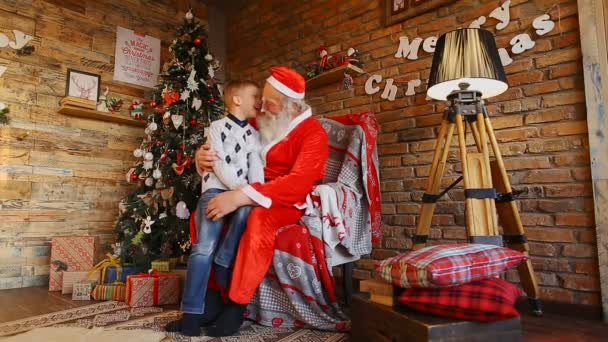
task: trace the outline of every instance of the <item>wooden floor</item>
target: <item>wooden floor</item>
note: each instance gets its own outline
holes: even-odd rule
[[[522,313],[523,336],[525,342],[583,342],[608,341],[608,325],[597,319],[585,319],[575,312],[572,316],[559,315],[545,312],[542,317],[536,317],[529,314],[523,308]],[[5,322],[91,304],[93,302],[83,301],[72,301],[70,295],[62,295],[57,292],[48,292],[45,287],[34,287],[29,288],[6,290],[0,290],[0,324]]]

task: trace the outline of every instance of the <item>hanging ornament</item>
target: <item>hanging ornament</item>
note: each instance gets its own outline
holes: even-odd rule
[[[193,118],[189,120],[189,123],[190,127],[193,127],[197,125],[197,119],[195,118]]]
[[[154,179],[152,177],[148,177],[147,179],[146,177],[145,184],[146,186],[151,187],[153,184],[154,186]]]
[[[181,201],[177,203],[176,208],[176,216],[181,219],[187,219],[190,217],[190,213],[185,202]]]
[[[162,173],[160,169],[158,169],[158,168],[154,170],[152,175],[154,179],[158,179],[157,180],[161,178],[162,177]]]
[[[161,196],[164,201],[168,200],[172,198],[175,190],[173,187],[169,187],[171,188],[167,188],[160,190]]]
[[[158,127],[156,123],[154,122],[153,122],[149,124],[147,128],[151,131],[156,131]]]
[[[153,153],[149,152],[147,152],[144,156],[144,160],[147,161],[152,161],[154,157]]]
[[[143,167],[145,170],[149,170],[153,168],[153,161],[151,160],[149,161],[144,161],[143,163]]]
[[[167,89],[164,93],[163,97],[165,105],[168,106],[169,106],[180,99],[180,95],[178,92],[169,90]]]
[[[200,37],[196,37],[194,40],[194,44],[198,46],[202,44],[202,38]]]
[[[186,156],[182,162],[181,154],[177,154],[177,163],[173,163],[172,166],[173,169],[177,175],[181,175],[187,167],[189,167],[191,163],[191,161],[190,157]]]
[[[133,154],[136,158],[140,158],[144,155],[144,151],[141,149],[138,149],[134,150]]]
[[[132,175],[131,173],[131,178],[130,176],[131,181],[135,181],[139,180],[139,175],[133,173]]]
[[[170,111],[166,111],[163,116],[164,119],[166,119],[170,117],[171,115]]]
[[[215,72],[214,68],[210,65],[208,67],[208,73],[210,78],[213,79],[215,76]]]
[[[152,133],[150,129],[148,128],[150,127],[146,127],[144,131],[144,132],[146,135],[150,135]]]
[[[211,54],[207,53],[204,57],[205,61],[209,62],[213,60],[213,56]]]
[[[191,72],[187,81],[187,89],[191,90],[189,91],[194,91],[199,89],[198,83],[195,78],[196,74],[196,70],[193,68]]]
[[[166,160],[168,156],[168,152],[166,151],[162,153],[159,159],[162,162],[166,161]]]
[[[184,117],[183,115],[171,115],[171,120],[176,130],[177,129],[181,126],[182,122],[183,124]]]
[[[187,89],[186,89],[181,93],[180,100],[187,101],[189,99],[190,95],[190,91]]]
[[[198,98],[194,98],[192,102],[192,108],[198,111],[202,105],[202,100]]]
[[[164,212],[159,215],[159,219],[163,219],[167,217],[168,216],[166,212]]]
[[[127,182],[131,182],[132,181],[132,177],[135,170],[135,168],[130,168],[126,175],[126,180]]]
[[[211,98],[210,100],[209,98],[209,103],[214,104],[216,103],[216,99],[215,98]]]
[[[194,16],[190,9],[185,15],[185,19],[189,22],[191,22],[193,20]]]
[[[145,220],[143,222],[144,226],[145,226],[143,230],[145,232],[143,233],[150,234],[151,232],[151,225],[155,223],[156,222],[152,220],[151,216],[147,216]]]
[[[152,108],[156,108],[158,104],[156,101],[151,101],[150,103],[150,107]]]

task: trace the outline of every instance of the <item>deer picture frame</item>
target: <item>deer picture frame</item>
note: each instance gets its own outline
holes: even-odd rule
[[[97,102],[100,92],[100,75],[72,69],[67,69],[66,86],[66,96],[76,97],[86,99]]]

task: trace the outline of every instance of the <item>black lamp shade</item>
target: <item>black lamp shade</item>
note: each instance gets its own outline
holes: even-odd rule
[[[499,95],[508,89],[505,73],[498,52],[493,34],[487,30],[471,28],[466,28],[449,32],[439,37],[435,50],[428,85],[427,95],[433,99],[445,100],[452,91],[459,90],[459,83],[469,83],[468,89],[482,92],[482,98],[488,98]]]

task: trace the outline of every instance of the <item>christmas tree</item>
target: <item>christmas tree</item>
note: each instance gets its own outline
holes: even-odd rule
[[[120,202],[118,219],[115,228],[119,243],[122,260],[147,267],[151,260],[186,255],[190,248],[189,225],[190,213],[195,209],[200,193],[200,178],[194,164],[194,154],[198,147],[204,143],[204,128],[224,114],[224,106],[219,89],[214,78],[214,71],[220,65],[208,51],[206,28],[188,12],[169,49],[173,58],[164,66],[154,99],[150,104],[152,111],[146,118],[148,123],[142,143],[134,152],[137,162],[127,175],[127,181],[136,182],[137,187]]]

